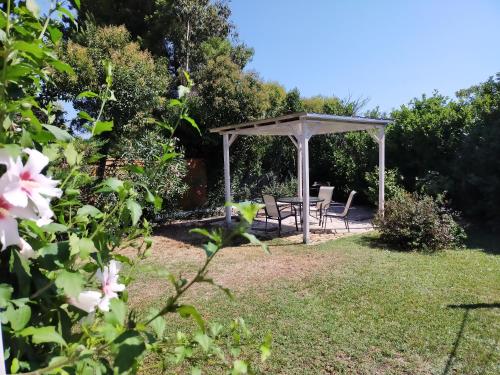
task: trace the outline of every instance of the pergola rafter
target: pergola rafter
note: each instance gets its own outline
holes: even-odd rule
[[[384,205],[385,148],[385,127],[392,121],[388,119],[375,119],[360,117],[338,116],[332,115],[308,113],[303,112],[283,116],[240,124],[215,128],[209,131],[223,135],[225,195],[226,202],[232,202],[230,179],[230,147],[238,135],[271,136],[287,136],[297,148],[297,167],[298,186],[297,193],[303,200],[303,233],[304,243],[309,243],[309,139],[315,135],[342,133],[354,131],[367,131],[379,145],[379,210],[383,213]],[[231,222],[231,208],[226,206],[226,221],[229,226]]]

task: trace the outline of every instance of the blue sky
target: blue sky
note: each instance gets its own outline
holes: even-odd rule
[[[402,104],[423,93],[431,94],[434,89],[450,96],[457,90],[485,80],[500,70],[500,0],[326,0],[231,0],[232,20],[236,24],[241,40],[256,50],[249,68],[258,72],[264,80],[278,81],[288,89],[298,87],[304,97],[319,94],[371,98],[367,108],[378,106],[387,111]]]
[[[255,48],[255,55],[250,67],[261,74],[264,79],[280,81],[287,89],[298,87],[304,97],[319,94],[371,98],[367,107],[379,106],[385,111],[396,107],[423,93],[431,94],[434,88],[447,95],[453,95],[457,90],[485,80],[500,70],[500,0],[391,0],[311,0],[307,1],[291,0],[232,0],[233,21],[237,25],[241,41]]]

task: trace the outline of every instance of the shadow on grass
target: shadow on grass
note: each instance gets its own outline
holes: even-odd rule
[[[487,227],[476,225],[472,225],[466,230],[467,234],[466,247],[472,249],[478,249],[491,254],[500,255],[500,234],[494,233],[492,229]]]
[[[383,250],[399,253],[413,253],[417,251],[413,250],[408,250],[403,248],[397,247],[392,246],[382,240],[379,235],[369,234],[371,235],[365,235],[354,239],[355,242],[362,246],[372,248],[372,249]],[[426,251],[422,250],[418,253],[424,254],[428,254],[430,255],[438,253],[438,251]]]
[[[154,234],[160,236],[192,246],[200,247],[207,242],[207,238],[199,234],[190,232],[193,229],[198,228],[205,229],[209,231],[216,228],[225,228],[223,220],[201,220],[199,221],[181,222],[162,225],[155,228]],[[265,241],[270,241],[269,245],[276,246],[294,245],[296,243],[285,242],[287,237],[295,236],[301,232],[295,231],[295,226],[291,226],[283,224],[281,236],[278,236],[278,225],[271,221],[267,232],[263,230],[256,230],[252,226],[252,230],[258,239]],[[234,238],[231,246],[238,246],[249,242],[242,238]]]
[[[467,304],[449,305],[446,307],[453,309],[465,309],[457,336],[454,342],[445,367],[442,374],[445,375],[449,374],[452,369],[452,366],[456,357],[456,354],[462,340],[465,329],[469,316],[471,310],[482,309],[487,309],[500,308],[500,302],[493,303],[485,303]]]

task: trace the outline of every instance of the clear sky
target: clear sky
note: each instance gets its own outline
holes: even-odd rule
[[[233,12],[232,20],[236,24],[241,40],[256,50],[249,68],[258,72],[265,79],[282,83],[288,89],[298,87],[304,97],[318,94],[371,98],[367,108],[378,105],[387,111],[402,104],[423,93],[431,94],[434,88],[451,97],[457,90],[485,80],[500,70],[500,0],[232,0],[230,4]],[[42,5],[48,4],[48,0],[41,0]]]
[[[396,107],[423,93],[431,94],[434,88],[447,95],[453,95],[457,90],[485,80],[500,70],[500,0],[363,0],[232,0],[233,21],[237,26],[241,40],[255,49],[255,56],[249,67],[260,73],[264,79],[279,81],[288,89],[298,87],[304,97],[319,94],[371,98],[368,107],[379,105],[385,111]]]

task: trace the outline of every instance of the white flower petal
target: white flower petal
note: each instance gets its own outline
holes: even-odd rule
[[[39,185],[36,190],[41,194],[48,197],[55,197],[59,198],[62,194],[62,190],[56,187],[60,181],[52,179],[40,174],[33,176],[33,180],[36,181]]]
[[[14,206],[9,209],[10,213],[11,216],[16,217],[21,219],[38,220],[39,218],[31,206],[25,207],[18,207]]]
[[[9,189],[3,194],[4,198],[11,204],[15,206],[22,207],[26,207],[28,204],[28,197],[26,193],[20,187],[15,187],[9,190]]]
[[[5,216],[0,219],[0,241],[2,244],[2,250],[5,250],[8,246],[13,245],[17,245],[20,241],[18,230],[18,225],[17,221],[13,218],[9,216]]]
[[[100,301],[98,304],[98,306],[101,311],[108,312],[110,308],[110,302],[111,298],[107,296],[104,296]]]
[[[38,216],[40,217],[40,222],[46,221],[50,222],[53,220],[49,220],[54,216],[54,214],[50,207],[50,201],[46,198],[37,193],[31,195],[31,199],[38,212]]]
[[[43,169],[47,166],[49,162],[49,158],[40,152],[36,150],[32,149],[24,149],[23,151],[29,155],[27,162],[25,165],[25,169],[27,170],[32,174],[40,174]]]
[[[69,298],[69,303],[74,306],[88,313],[93,312],[98,304],[100,303],[101,299],[101,293],[96,291],[84,291],[79,294],[76,298]]]
[[[123,284],[119,284],[115,282],[116,283],[114,283],[110,285],[110,289],[114,292],[120,292],[125,290],[125,285]]]
[[[20,241],[21,242],[17,245],[20,247],[20,255],[26,259],[28,259],[36,257],[36,254],[32,247],[28,242],[21,238]]]

